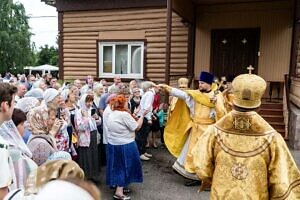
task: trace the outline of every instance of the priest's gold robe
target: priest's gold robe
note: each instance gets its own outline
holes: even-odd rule
[[[198,179],[195,174],[191,152],[197,140],[209,125],[214,124],[215,122],[226,114],[223,97],[221,94],[217,94],[217,99],[216,103],[211,103],[210,98],[214,95],[214,91],[203,93],[198,90],[193,90],[181,91],[172,87],[170,94],[178,97],[179,98],[166,126],[164,134],[165,143],[168,149],[174,156],[178,158],[173,167],[176,171],[185,177],[191,179]]]
[[[226,90],[222,92],[224,99],[226,109],[228,113],[232,110],[233,104],[233,100],[234,96],[231,90],[230,89],[226,89]]]
[[[278,133],[259,115],[255,111],[247,112],[238,112],[233,110],[214,125],[207,129],[195,146],[192,151],[194,165],[196,173],[203,182],[202,189],[203,189],[211,184],[211,188],[210,199],[241,200],[247,199],[252,200],[285,199],[292,200],[300,199],[300,173],[298,168],[292,157],[282,136]]]

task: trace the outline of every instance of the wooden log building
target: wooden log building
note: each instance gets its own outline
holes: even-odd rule
[[[212,72],[217,76],[236,75],[247,72],[246,66],[252,65],[255,69],[255,73],[264,78],[268,83],[268,96],[282,98],[290,114],[288,126],[289,130],[289,136],[285,135],[291,142],[294,148],[300,148],[300,115],[300,0],[83,0],[41,0],[57,8],[59,29],[59,56],[60,78],[65,79],[83,79],[88,75],[100,78],[111,78],[117,73],[124,79],[149,79],[153,81],[174,84],[179,77],[185,76],[191,80],[197,80],[199,73],[203,70]]]

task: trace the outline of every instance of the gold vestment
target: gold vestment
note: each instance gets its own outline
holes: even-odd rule
[[[174,169],[187,178],[192,178],[187,174],[191,173],[195,173],[193,165],[193,159],[191,153],[191,151],[195,144],[198,139],[209,125],[213,124],[219,119],[226,114],[226,110],[224,106],[224,102],[223,98],[221,94],[217,94],[217,100],[215,105],[210,102],[210,98],[213,94],[213,91],[207,93],[203,93],[198,90],[187,90],[186,93],[193,97],[194,101],[194,114],[192,118],[191,117],[190,112],[187,106],[183,100],[178,99],[175,107],[167,123],[164,134],[165,143],[168,149],[175,157],[179,157],[185,144],[187,145],[187,151],[185,155],[184,162],[183,166],[177,166],[183,169],[176,170],[178,169],[174,168]],[[213,110],[215,110],[216,116],[211,116]]]
[[[192,151],[194,165],[196,173],[203,182],[202,189],[204,189],[211,184],[211,190],[210,199],[242,200],[247,199],[251,200],[288,199],[292,200],[300,199],[300,173],[292,157],[282,136],[278,133],[259,115],[255,112],[238,112],[233,110],[220,120],[213,126],[209,127],[198,141]]]
[[[222,92],[224,99],[226,109],[228,113],[232,110],[233,104],[233,100],[234,96],[232,92],[228,89]]]

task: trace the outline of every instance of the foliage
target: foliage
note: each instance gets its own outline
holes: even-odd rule
[[[45,47],[40,47],[40,51],[37,54],[37,61],[36,65],[38,65],[49,64],[54,66],[58,66],[58,49],[55,47],[54,46],[48,47],[48,45],[43,46]]]
[[[31,34],[29,30],[30,28],[28,24],[28,18],[25,13],[25,10],[23,5],[19,3],[15,3],[11,0],[1,0],[0,3],[0,59],[0,73],[3,73],[7,71],[14,73],[19,73],[23,71],[23,66],[33,65],[35,61],[35,56],[33,52],[34,46],[31,45],[30,40]]]

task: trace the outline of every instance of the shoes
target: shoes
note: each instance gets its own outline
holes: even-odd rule
[[[127,194],[131,193],[131,190],[128,188],[123,188],[123,193]]]
[[[142,154],[149,158],[152,158],[152,154],[146,153]]]
[[[150,158],[145,156],[143,153],[141,156],[140,154],[140,158],[142,161],[146,161],[150,160]]]
[[[123,188],[123,193],[127,194],[131,193],[131,190],[128,188]],[[110,189],[115,190],[116,190],[117,186],[110,186]]]
[[[200,186],[201,185],[201,181],[197,180],[194,180],[190,181],[184,184],[184,185],[188,187],[193,186]]]
[[[115,194],[114,197],[113,195],[114,200],[130,200],[131,199],[130,196],[125,195],[121,196]]]
[[[153,144],[153,148],[156,149],[159,147],[155,144]]]

